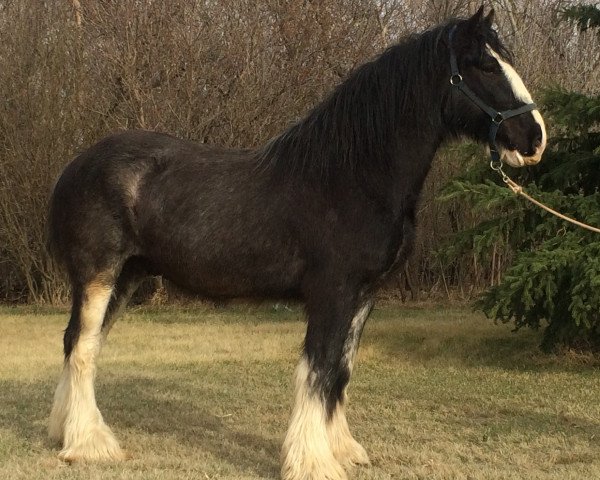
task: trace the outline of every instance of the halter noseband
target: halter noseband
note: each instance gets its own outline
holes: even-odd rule
[[[451,68],[450,85],[456,87],[491,118],[491,123],[488,138],[490,150],[492,168],[497,167],[501,168],[501,160],[496,141],[496,136],[501,123],[506,119],[537,109],[536,103],[529,103],[515,109],[502,111],[498,111],[487,104],[474,92],[466,85],[459,71],[456,56],[452,47],[452,38],[457,27],[456,25],[450,30],[449,37],[450,63]]]

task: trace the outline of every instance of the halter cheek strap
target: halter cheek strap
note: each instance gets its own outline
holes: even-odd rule
[[[474,92],[465,83],[462,76],[459,71],[457,60],[452,44],[452,40],[457,26],[455,25],[451,30],[449,36],[450,64],[451,69],[450,84],[457,88],[490,117],[491,121],[490,128],[488,135],[488,140],[492,162],[492,165],[502,163],[496,142],[496,136],[501,123],[506,119],[537,109],[537,105],[534,103],[525,104],[518,108],[503,111],[499,111],[493,108],[486,103]]]

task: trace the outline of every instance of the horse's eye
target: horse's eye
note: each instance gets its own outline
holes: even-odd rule
[[[498,74],[502,72],[501,68],[499,64],[492,56],[488,58],[482,58],[479,66],[480,70],[486,73],[494,74]]]

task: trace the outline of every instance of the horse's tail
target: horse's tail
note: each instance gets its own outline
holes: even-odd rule
[[[45,229],[45,243],[46,251],[51,259],[55,262],[56,266],[63,270],[66,269],[68,249],[65,243],[66,238],[69,234],[68,230],[73,227],[69,225],[70,217],[76,216],[72,207],[78,203],[74,197],[80,189],[86,189],[77,183],[74,178],[86,152],[81,153],[66,165],[56,179],[50,192],[48,200],[47,213],[47,217]]]
[[[63,253],[59,247],[59,238],[57,214],[56,190],[61,177],[59,176],[54,183],[49,195],[45,228],[45,245],[46,251],[52,261],[61,269],[63,269],[65,264]]]

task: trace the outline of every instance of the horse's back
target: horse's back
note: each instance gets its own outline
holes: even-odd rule
[[[270,293],[276,295],[296,290],[303,263],[297,239],[290,227],[289,200],[281,193],[286,188],[275,184],[259,169],[251,151],[215,150],[196,155],[193,159],[180,158],[157,165],[140,188],[137,213],[140,247],[161,273],[181,286],[210,295],[232,296]]]
[[[329,191],[293,178],[279,179],[260,166],[254,151],[219,149],[152,132],[132,131],[107,137],[81,154],[67,167],[56,185],[51,203],[49,229],[54,255],[66,264],[73,280],[84,282],[98,272],[117,269],[131,256],[142,258],[150,272],[162,275],[184,288],[211,296],[254,296],[298,294],[307,269],[321,270],[330,276],[332,267],[339,277],[370,277],[379,274],[393,262],[398,247],[390,244],[388,231],[395,225],[379,221],[388,214],[371,202],[367,204],[358,187]],[[402,241],[393,237],[392,244]]]

